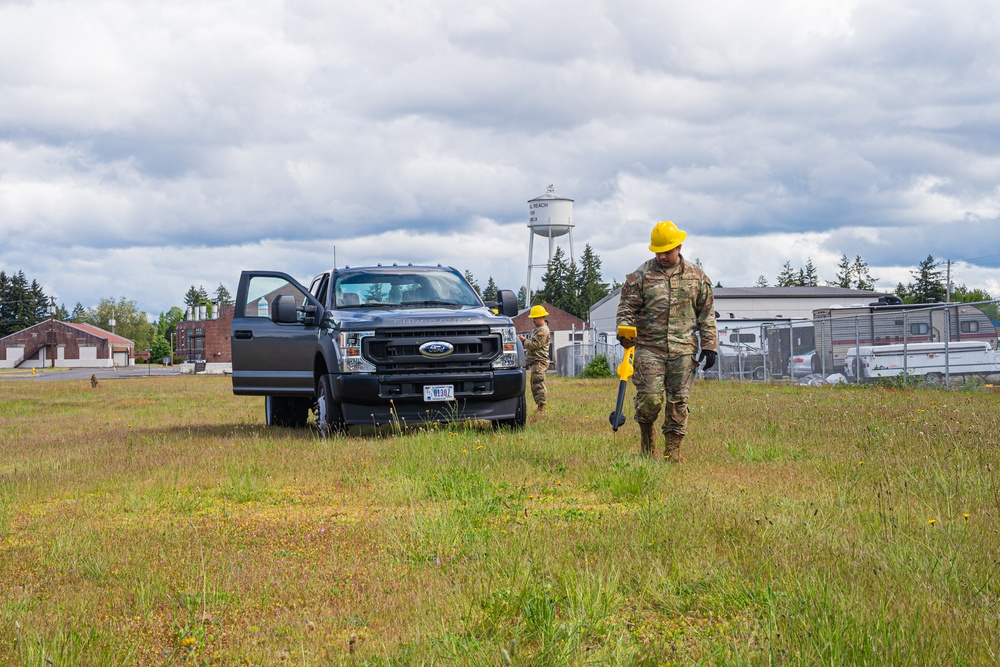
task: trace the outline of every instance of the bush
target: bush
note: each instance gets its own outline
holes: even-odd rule
[[[581,378],[604,378],[615,377],[612,371],[605,355],[597,355],[589,362],[580,374]]]

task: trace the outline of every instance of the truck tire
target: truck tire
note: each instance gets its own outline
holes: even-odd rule
[[[326,438],[346,434],[346,429],[341,404],[333,399],[332,378],[328,373],[319,377],[317,385],[315,412],[316,416],[316,423],[321,438]]]
[[[526,397],[523,393],[518,399],[515,411],[515,416],[511,419],[493,421],[493,426],[498,429],[501,428],[507,428],[511,430],[521,430],[525,427],[527,410],[526,405]]]
[[[306,426],[308,420],[311,401],[307,398],[276,396],[267,395],[265,399],[265,419],[268,426],[299,428]]]

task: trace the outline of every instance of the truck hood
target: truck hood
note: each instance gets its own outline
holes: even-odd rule
[[[457,309],[438,307],[421,307],[419,308],[394,308],[346,309],[330,311],[330,317],[341,327],[351,329],[372,329],[388,327],[459,326],[498,326],[511,325],[507,318],[496,315],[487,308]]]

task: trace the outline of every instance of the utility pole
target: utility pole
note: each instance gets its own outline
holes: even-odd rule
[[[54,319],[56,311],[55,297],[50,295],[50,303],[49,310],[50,316],[49,341],[52,348],[51,357],[51,367],[55,368],[55,360],[57,353],[57,343],[55,335],[54,323]]]
[[[951,286],[951,273],[950,269],[951,265],[951,260],[947,258],[946,271],[946,303],[950,302]]]

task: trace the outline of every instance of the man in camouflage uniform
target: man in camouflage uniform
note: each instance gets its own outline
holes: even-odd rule
[[[522,335],[520,337],[524,347],[527,365],[530,370],[530,385],[533,399],[537,407],[539,413],[544,413],[547,400],[547,393],[545,379],[549,364],[550,331],[544,318],[549,315],[542,305],[535,305],[529,313],[529,318],[533,320],[535,328],[528,336]]]
[[[664,460],[681,463],[680,444],[686,432],[689,395],[699,363],[704,362],[705,371],[715,364],[718,346],[712,282],[699,267],[686,261],[679,253],[686,234],[669,221],[658,222],[652,231],[650,249],[656,255],[627,277],[622,288],[616,321],[619,326],[635,326],[637,335],[634,339],[618,338],[624,347],[635,345],[633,382],[638,392],[634,400],[635,419],[641,430],[643,455],[654,456],[654,427],[666,397],[667,406],[662,431],[665,436]],[[700,336],[701,352],[696,361]]]

